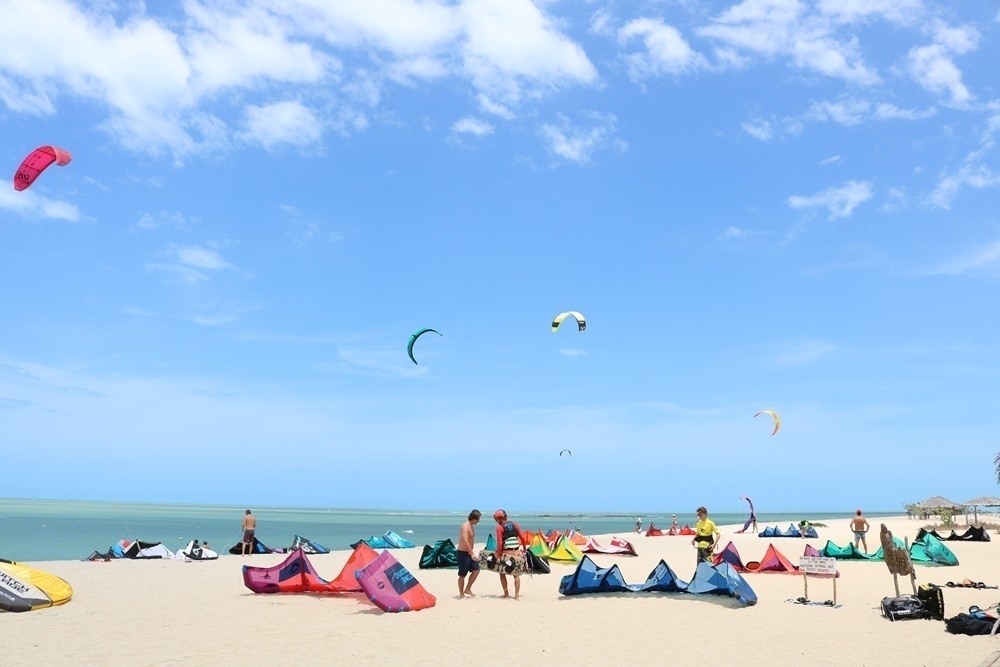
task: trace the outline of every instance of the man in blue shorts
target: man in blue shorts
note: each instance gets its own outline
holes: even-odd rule
[[[478,562],[474,555],[475,532],[474,527],[479,521],[482,513],[477,509],[470,512],[466,522],[461,526],[457,550],[459,598],[470,597],[475,597],[471,590],[473,584],[478,576],[480,569]],[[464,578],[471,572],[467,586]]]

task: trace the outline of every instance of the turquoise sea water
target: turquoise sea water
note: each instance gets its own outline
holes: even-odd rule
[[[0,558],[21,561],[80,559],[95,550],[103,551],[122,538],[162,543],[174,551],[192,539],[208,540],[212,549],[221,553],[240,539],[239,530],[246,506],[186,505],[78,501],[0,499]],[[449,537],[456,542],[458,530],[469,510],[417,510],[250,507],[258,521],[257,536],[265,545],[275,548],[288,546],[296,533],[332,549],[344,549],[357,540],[393,530],[419,546]],[[621,514],[577,514],[511,511],[511,517],[527,530],[580,528],[585,534],[632,533],[634,517]],[[850,520],[852,510],[808,513],[758,513],[759,528],[776,523],[782,526],[801,520]],[[644,530],[650,521],[669,529],[671,512],[642,514]],[[477,532],[477,540],[483,541],[494,525],[490,517],[493,508],[479,508],[486,514]],[[746,514],[714,513],[712,517],[719,525],[744,522]],[[677,513],[679,524],[693,524],[696,518],[688,513]],[[889,516],[900,512],[867,513],[868,517]]]

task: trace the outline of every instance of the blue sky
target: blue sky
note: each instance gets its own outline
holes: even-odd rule
[[[9,467],[1,496],[373,507],[666,510],[703,504],[739,511],[739,494],[752,496],[761,510],[887,508],[939,493],[958,501],[995,491],[1000,363],[996,298],[1000,268],[1000,91],[996,89],[1000,14],[989,2],[942,6],[920,0],[746,0],[740,3],[486,0],[455,2],[397,0],[138,3],[0,0],[0,157],[11,175],[30,150],[49,143],[73,152],[72,164],[48,169],[27,192],[0,189],[0,428]],[[551,319],[565,309],[584,312],[588,330],[550,332]],[[417,341],[415,366],[405,355],[409,334],[425,326],[444,333]],[[782,415],[781,432],[753,414],[763,408]]]

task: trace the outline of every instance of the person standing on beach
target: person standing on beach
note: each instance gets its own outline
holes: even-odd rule
[[[866,518],[863,517],[862,510],[858,509],[855,517],[851,520],[850,525],[854,533],[854,541],[856,549],[860,541],[864,549],[864,553],[867,553],[866,534],[870,526]]]
[[[695,511],[698,519],[695,527],[696,535],[692,540],[691,544],[697,548],[697,559],[696,563],[700,564],[701,561],[705,561],[711,564],[713,560],[713,556],[714,548],[721,538],[721,534],[712,520],[708,519],[708,513],[706,507],[702,506]]]
[[[636,517],[634,532],[635,533],[640,533],[641,531],[642,525],[642,521],[641,517]]]
[[[475,539],[475,526],[481,518],[481,512],[475,508],[468,516],[468,520],[461,526],[457,550],[459,598],[470,597],[476,597],[471,591],[472,586],[479,574],[480,567],[473,555]],[[467,586],[464,578],[471,572]]]
[[[679,533],[677,517],[675,513],[672,517],[672,524],[669,532],[671,535],[675,535]]]
[[[499,508],[494,514],[494,518],[497,524],[496,534],[497,549],[495,553],[497,561],[501,561],[505,555],[509,557],[524,558],[521,554],[521,530],[518,524],[509,520],[505,511]],[[520,582],[520,572],[516,570],[512,573],[515,589],[514,599],[519,600]],[[504,599],[509,597],[508,583],[506,575],[501,572],[500,579]]]
[[[256,521],[250,510],[247,509],[243,520],[241,529],[244,533],[241,548],[241,555],[247,555],[252,553]]]

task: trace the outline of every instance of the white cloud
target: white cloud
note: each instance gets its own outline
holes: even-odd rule
[[[924,110],[908,109],[904,109],[888,103],[880,103],[870,117],[877,120],[888,120],[892,119],[911,120],[922,120],[933,116],[937,113],[937,109],[932,106]]]
[[[805,6],[798,0],[746,0],[730,7],[698,31],[700,35],[720,41],[730,48],[747,51],[769,58],[788,57],[797,67],[856,84],[871,85],[881,81],[876,72],[865,66],[857,40],[839,41],[832,36],[834,31],[829,21],[807,15]]]
[[[76,98],[106,111],[98,125],[127,149],[155,155],[170,154],[178,162],[190,155],[229,150],[237,139],[248,139],[268,149],[285,144],[303,146],[320,139],[324,127],[347,133],[368,127],[369,119],[359,106],[376,107],[388,82],[404,84],[453,77],[469,85],[486,113],[512,118],[514,106],[564,86],[597,84],[598,73],[581,46],[563,33],[559,21],[530,0],[368,0],[364,2],[329,2],[325,0],[260,0],[251,4],[224,0],[184,0],[179,15],[164,20],[147,13],[143,3],[93,3],[83,8],[71,0],[35,0],[23,3],[5,1],[0,31],[0,103],[12,111],[50,115],[59,111],[65,99]],[[274,104],[261,96],[277,94],[300,101]],[[233,111],[246,113],[241,126],[231,127]],[[339,93],[338,106],[308,101],[327,100]]]
[[[660,19],[639,18],[631,21],[618,31],[617,35],[619,44],[625,45],[635,38],[641,38],[646,49],[644,53],[632,53],[625,56],[630,78],[635,82],[647,77],[666,74],[681,74],[699,68],[705,64],[704,57],[694,51],[676,28],[665,23]]]
[[[767,141],[771,139],[773,135],[772,126],[770,122],[762,119],[756,119],[742,124],[743,130],[749,135],[762,141]]]
[[[907,208],[909,202],[906,193],[905,188],[901,187],[892,187],[887,192],[885,201],[879,208],[880,211],[892,213]]]
[[[292,41],[288,35],[291,24],[259,6],[229,6],[225,12],[222,5],[209,6],[196,0],[186,0],[184,7],[191,26],[183,41],[192,72],[192,92],[196,95],[215,92],[230,87],[248,87],[258,80],[268,80],[295,83],[317,83],[338,67],[337,61],[304,43]]]
[[[823,121],[834,121],[846,127],[858,125],[868,116],[870,105],[866,100],[847,99],[835,102],[827,101],[813,102],[806,115],[808,119]]]
[[[81,213],[76,205],[60,200],[50,199],[38,194],[30,189],[18,192],[8,186],[0,188],[0,209],[7,210],[26,218],[41,218],[72,221],[76,223],[81,217]]]
[[[842,186],[829,188],[810,196],[790,196],[787,201],[788,205],[793,208],[827,208],[830,214],[828,220],[851,216],[855,208],[873,197],[874,193],[869,182],[851,181],[845,182]]]
[[[842,162],[842,157],[839,155],[835,155],[824,159],[819,162],[821,166],[838,163]]]
[[[822,13],[830,16],[835,20],[842,23],[851,23],[864,20],[873,17],[879,17],[891,22],[903,24],[910,24],[920,18],[924,12],[923,0],[818,0],[817,9]]]
[[[300,102],[291,100],[262,106],[251,105],[247,107],[244,119],[244,130],[241,136],[246,140],[258,143],[268,150],[284,144],[303,148],[317,143],[322,138],[322,123],[317,114]]]
[[[769,232],[744,229],[733,226],[729,226],[724,232],[722,236],[726,239],[746,239],[769,234]]]
[[[231,269],[235,268],[232,264],[225,260],[218,252],[198,246],[181,246],[171,248],[171,253],[180,264],[200,269],[213,270]]]
[[[802,365],[817,362],[830,356],[836,352],[838,348],[836,344],[820,340],[808,340],[794,343],[787,345],[786,349],[775,355],[775,362],[784,365]]]
[[[868,120],[922,120],[933,116],[938,112],[934,106],[921,110],[900,108],[890,103],[880,103],[872,110],[872,102],[862,99],[849,97],[834,101],[825,100],[812,102],[809,109],[802,117],[807,120],[826,122],[835,122],[846,127],[851,127],[859,125]]]
[[[980,34],[974,28],[966,26],[950,27],[941,25],[935,30],[933,44],[909,50],[908,58],[910,73],[917,82],[927,90],[938,95],[948,94],[950,104],[961,107],[967,105],[974,97],[964,83],[962,72],[952,59],[952,55],[962,55],[978,48]]]
[[[189,221],[187,216],[180,212],[176,211],[172,212],[164,211],[154,214],[145,213],[141,215],[135,226],[140,229],[151,230],[168,227],[180,229],[187,229]]]
[[[585,356],[587,352],[583,349],[573,348],[559,348],[559,354],[563,356],[574,357]]]
[[[466,38],[461,50],[465,70],[478,88],[505,104],[516,103],[524,94],[524,87],[546,89],[576,84],[592,84],[598,80],[597,71],[580,46],[560,32],[555,21],[529,0],[467,0],[458,8]]]
[[[492,100],[483,93],[479,93],[476,98],[479,105],[483,112],[505,119],[512,119],[514,116],[513,112],[506,106]]]
[[[492,134],[494,130],[493,126],[487,122],[473,117],[466,117],[455,122],[452,126],[452,131],[458,133],[472,134],[476,136],[483,136]]]
[[[965,164],[960,169],[941,178],[935,188],[928,196],[926,202],[933,207],[948,210],[953,199],[963,187],[981,189],[1000,185],[1000,174],[992,170],[988,165],[981,164]]]
[[[585,126],[574,126],[564,114],[558,114],[558,124],[544,124],[540,128],[550,150],[556,155],[567,160],[580,163],[587,163],[595,151],[608,148],[624,151],[628,146],[624,141],[615,137],[617,118],[612,114],[603,114],[591,112],[585,115],[590,122]]]
[[[147,263],[144,268],[149,272],[164,273],[173,278],[178,282],[189,285],[196,285],[207,281],[207,276],[203,273],[190,267],[177,264],[161,263]]]
[[[949,260],[934,268],[919,272],[920,275],[949,275],[953,276],[986,273],[996,273],[1000,268],[1000,241],[996,241],[984,247]]]

